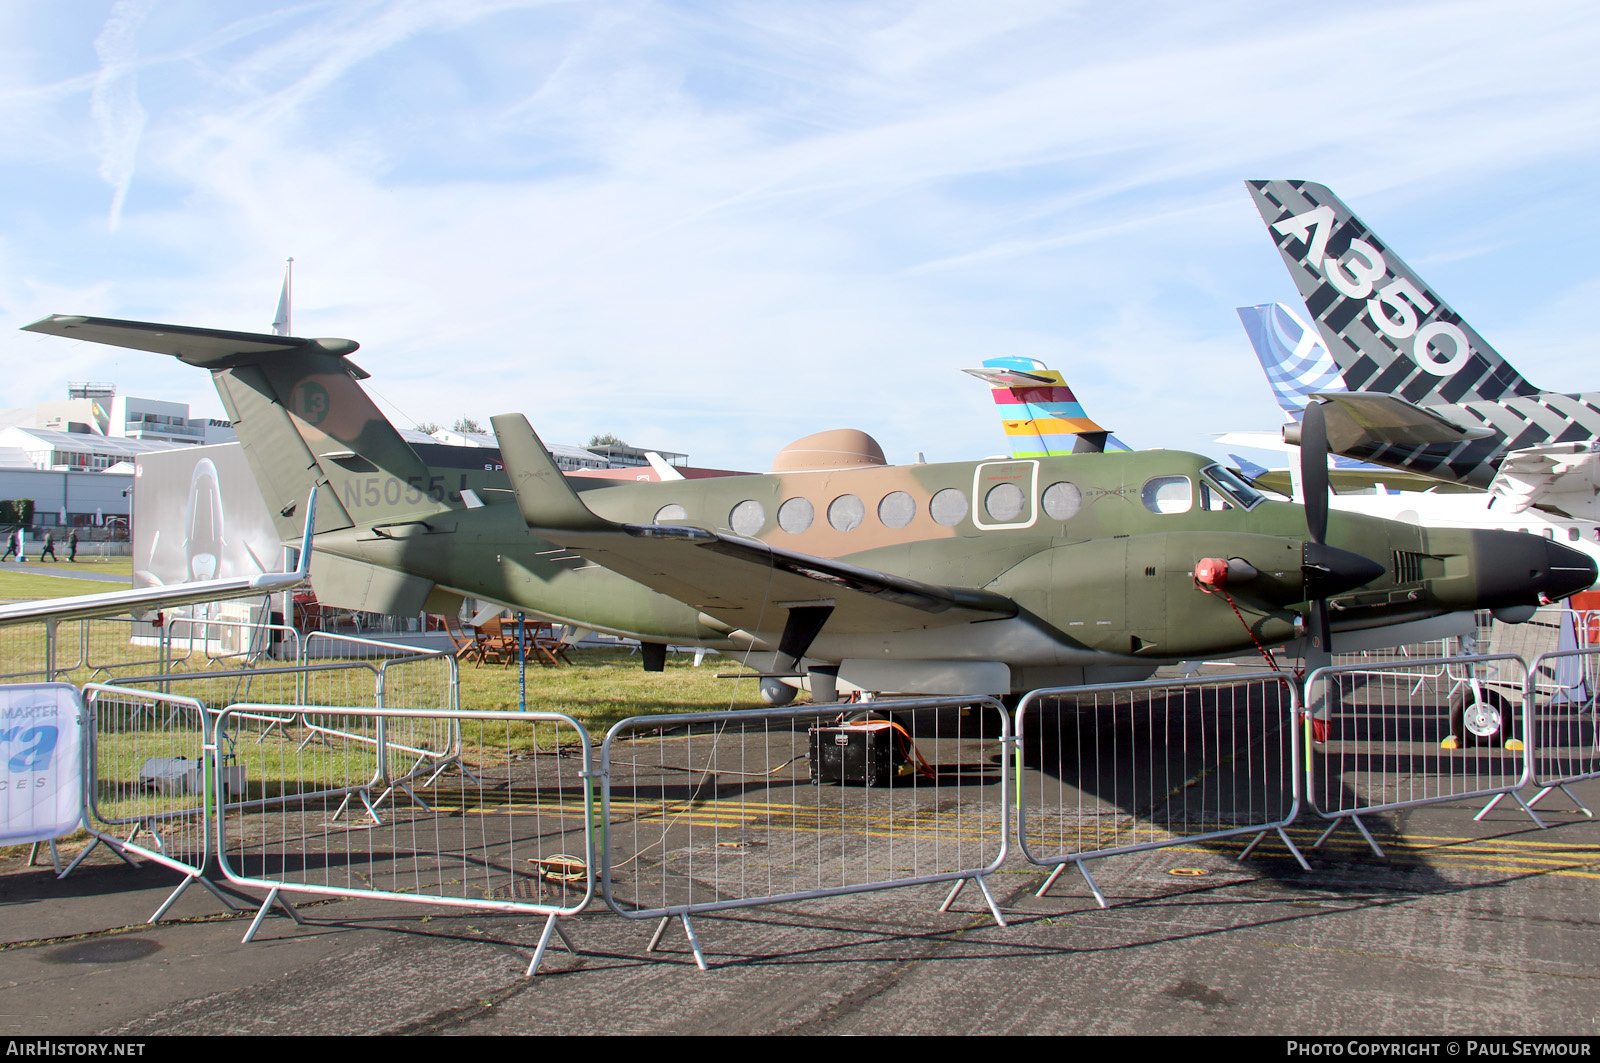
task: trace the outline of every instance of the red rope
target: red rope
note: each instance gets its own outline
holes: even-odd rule
[[[1245,619],[1232,598],[1220,587],[1212,588],[1202,584],[1197,577],[1194,585],[1205,594],[1220,594],[1229,605],[1256,647],[1271,669],[1276,672],[1282,672],[1270,653],[1261,643],[1253,630]],[[1294,673],[1297,677],[1301,673]]]

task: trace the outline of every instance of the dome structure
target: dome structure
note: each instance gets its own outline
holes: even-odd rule
[[[833,429],[804,437],[789,444],[779,451],[772,466],[772,473],[828,471],[836,471],[883,466],[887,464],[881,447],[869,434],[856,429]]]

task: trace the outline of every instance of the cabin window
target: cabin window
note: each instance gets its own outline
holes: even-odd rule
[[[985,509],[991,519],[997,523],[1005,523],[1015,520],[1023,511],[1025,499],[1022,489],[1014,482],[1002,482],[989,490],[984,499]]]
[[[878,516],[881,523],[888,528],[897,529],[906,527],[914,517],[916,512],[916,504],[911,495],[903,491],[895,491],[883,497],[878,506]]]
[[[745,500],[734,506],[729,515],[729,525],[735,533],[742,536],[753,537],[758,534],[765,522],[765,511],[760,502],[753,500]]]
[[[1193,488],[1188,476],[1166,476],[1153,478],[1145,483],[1141,493],[1141,499],[1145,507],[1153,513],[1166,514],[1189,512],[1193,505]]]
[[[656,513],[653,520],[654,524],[662,524],[685,521],[687,517],[687,513],[684,507],[676,503],[663,506]]]
[[[950,527],[960,523],[967,516],[968,504],[966,496],[960,489],[948,488],[939,491],[929,501],[929,513],[933,520],[941,526]]]
[[[1567,530],[1567,536],[1569,541],[1576,542],[1580,540],[1581,536],[1579,529],[1575,527],[1569,527]]]
[[[1048,487],[1043,493],[1042,500],[1043,507],[1048,516],[1059,521],[1066,521],[1075,515],[1081,507],[1082,498],[1080,489],[1070,482],[1058,482]]]
[[[852,530],[862,523],[865,513],[864,504],[860,498],[852,494],[845,494],[835,499],[828,508],[828,522],[836,530],[843,532]]]
[[[801,534],[810,528],[814,520],[814,507],[810,501],[802,497],[793,497],[783,502],[778,512],[778,525],[784,531],[791,534]]]

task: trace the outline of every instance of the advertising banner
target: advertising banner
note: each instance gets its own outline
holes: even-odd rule
[[[58,838],[75,830],[83,815],[81,739],[85,712],[80,691],[67,683],[0,685],[0,845],[24,844]]]

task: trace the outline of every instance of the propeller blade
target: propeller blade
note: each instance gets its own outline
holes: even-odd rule
[[[1328,520],[1330,482],[1327,465],[1328,447],[1323,403],[1307,402],[1302,419],[1300,437],[1303,493],[1309,534],[1312,541],[1320,545],[1325,542]]]
[[[1307,667],[1308,671],[1331,664],[1331,626],[1327,598],[1319,598],[1312,601],[1307,629],[1312,644],[1306,653]]]

